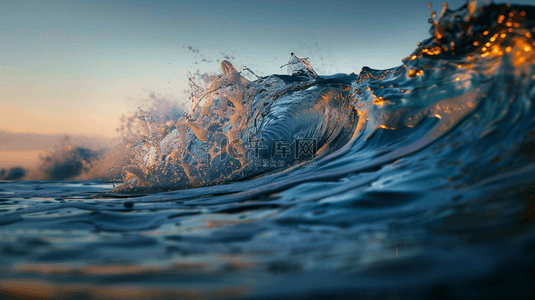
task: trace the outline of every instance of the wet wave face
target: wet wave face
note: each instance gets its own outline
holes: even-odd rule
[[[534,258],[535,186],[535,7],[470,2],[456,10],[444,9],[432,18],[431,37],[425,41],[396,68],[385,70],[362,69],[359,74],[317,75],[308,60],[292,54],[287,66],[289,75],[274,75],[247,80],[228,62],[222,62],[222,74],[214,77],[210,86],[202,89],[192,81],[192,108],[186,117],[158,122],[149,113],[140,116],[150,133],[132,144],[133,160],[124,170],[124,183],[109,192],[113,186],[94,183],[24,182],[0,184],[0,267],[11,276],[10,285],[1,280],[0,293],[22,293],[20,282],[27,281],[82,295],[112,298],[128,291],[123,284],[137,285],[137,298],[172,298],[179,295],[214,298],[313,296],[338,297],[361,295],[368,297],[404,296],[427,298],[437,296],[513,298],[532,294]]]

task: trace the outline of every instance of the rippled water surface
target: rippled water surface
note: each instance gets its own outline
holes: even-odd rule
[[[132,146],[135,156],[124,170],[124,184],[99,181],[0,181],[0,293],[6,297],[93,298],[248,298],[309,297],[428,298],[437,296],[515,298],[533,294],[535,235],[533,224],[535,220],[535,49],[535,6],[483,5],[471,1],[464,7],[435,16],[430,38],[404,59],[401,66],[387,70],[362,69],[358,74],[317,75],[307,61],[292,54],[288,75],[274,75],[247,81],[228,61],[222,64],[222,72],[207,90],[194,85],[192,112],[177,122],[161,128],[146,115],[149,134]]]

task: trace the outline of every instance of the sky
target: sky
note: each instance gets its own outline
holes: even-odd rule
[[[302,57],[307,57],[319,74],[359,72],[364,65],[378,70],[401,65],[401,60],[415,49],[418,43],[430,37],[428,20],[432,9],[438,11],[442,8],[442,1],[368,1],[307,0],[303,1],[276,0],[264,1],[179,1],[25,1],[4,1],[0,10],[0,131],[15,133],[93,135],[108,137],[115,137],[120,116],[136,110],[142,100],[151,93],[178,101],[184,101],[188,75],[195,72],[219,72],[219,62],[224,56],[239,69],[247,66],[260,75],[286,72],[279,67],[287,62],[292,51]],[[459,8],[465,1],[448,1],[450,8]],[[0,153],[7,142],[0,140]],[[532,0],[514,2],[529,4]]]

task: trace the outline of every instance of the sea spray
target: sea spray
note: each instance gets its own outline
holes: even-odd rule
[[[327,149],[334,149],[344,144],[352,135],[356,114],[351,108],[350,81],[356,75],[327,76],[320,79],[307,61],[292,54],[288,67],[290,76],[278,75],[259,77],[254,81],[247,80],[227,61],[221,62],[223,74],[213,77],[211,85],[205,90],[191,81],[191,109],[187,116],[179,120],[171,133],[160,139],[141,140],[134,145],[137,161],[125,170],[125,188],[177,189],[216,184],[250,177],[274,170],[279,170],[294,166],[313,158]],[[200,109],[196,108],[204,98],[204,104]]]

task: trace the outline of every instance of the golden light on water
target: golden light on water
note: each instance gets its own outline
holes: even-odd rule
[[[431,47],[422,49],[422,53],[424,54],[431,55],[438,55],[442,52],[442,48],[435,46],[436,47]]]
[[[525,62],[531,62],[531,63],[535,62],[535,54],[532,47],[531,43],[533,43],[533,41],[529,41],[523,38],[515,38],[514,40],[513,38],[514,50],[515,48],[514,55],[513,64],[515,65],[519,65],[524,63]],[[513,50],[512,48],[511,51]]]
[[[501,49],[498,45],[494,45],[492,48],[492,51],[495,56],[499,56],[503,55],[503,51],[501,51]]]
[[[382,106],[382,104],[383,106],[385,102],[383,98],[384,97],[381,97],[374,99],[373,103],[376,105]]]

